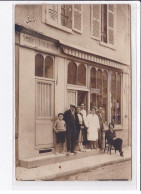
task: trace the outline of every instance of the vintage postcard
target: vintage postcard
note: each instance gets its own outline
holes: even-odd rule
[[[56,4],[47,2],[38,4],[18,4],[14,6],[15,34],[15,125],[15,176],[17,181],[33,180],[56,181],[105,181],[109,180],[132,181],[132,156],[131,152],[132,146],[132,106],[131,99],[132,91],[131,34],[131,4],[121,4],[110,3],[84,4],[68,2],[64,2]]]

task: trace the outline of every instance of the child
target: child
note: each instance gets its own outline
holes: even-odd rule
[[[57,149],[57,148],[62,147],[62,155],[64,152],[64,147],[66,132],[66,125],[64,120],[63,119],[63,115],[64,114],[60,113],[58,114],[58,118],[55,122],[53,128],[56,134],[56,151]],[[59,148],[58,151],[59,153]]]

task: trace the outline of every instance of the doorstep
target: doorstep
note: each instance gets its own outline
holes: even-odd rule
[[[56,163],[61,162],[72,160],[78,159],[80,158],[96,155],[101,154],[105,151],[99,149],[97,150],[86,149],[86,152],[77,152],[76,154],[70,153],[71,154],[67,156],[66,154],[56,154],[58,155],[52,154],[47,155],[31,158],[25,159],[21,159],[20,162],[20,166],[26,168],[35,168],[40,166],[52,164]]]
[[[23,181],[37,181],[42,180],[47,181],[54,180],[58,178],[63,177],[74,174],[82,172],[87,172],[87,171],[108,165],[116,164],[117,163],[121,163],[126,161],[131,160],[131,147],[127,147],[123,149],[124,153],[124,157],[121,157],[117,151],[116,155],[113,151],[111,155],[109,153],[105,152],[99,152],[102,154],[97,154],[80,158],[70,160],[62,162],[59,162],[54,164],[50,164],[34,168],[29,169],[21,167],[16,167],[16,180],[18,181],[22,180]]]

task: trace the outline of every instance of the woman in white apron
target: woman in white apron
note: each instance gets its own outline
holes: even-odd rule
[[[91,111],[91,114],[88,115],[86,121],[87,121],[86,123],[88,124],[86,124],[88,128],[87,131],[87,139],[90,143],[91,149],[97,149],[98,145],[98,132],[100,128],[99,119],[97,115],[95,113],[96,109],[93,107]]]

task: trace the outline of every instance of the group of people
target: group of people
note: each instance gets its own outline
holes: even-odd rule
[[[79,150],[80,151],[85,151],[84,146],[88,145],[89,144],[91,149],[97,149],[98,147],[103,150],[103,130],[104,128],[103,123],[104,123],[102,114],[103,108],[100,106],[97,111],[96,107],[92,107],[90,114],[86,115],[85,105],[82,103],[81,105],[76,107],[74,104],[70,104],[70,109],[64,112],[66,113],[60,113],[58,114],[58,118],[55,122],[53,128],[55,132],[56,136],[56,150],[60,147],[62,147],[62,153],[64,153],[64,146],[65,140],[66,138],[67,148],[67,156],[71,153],[77,153],[76,148],[77,146]],[[109,134],[107,130],[107,133],[105,133],[109,135],[107,139],[112,142],[110,143],[118,150],[119,150],[121,156],[123,156],[122,147],[122,141],[120,138],[116,138],[115,132],[113,129],[114,126],[111,122],[109,125]]]

